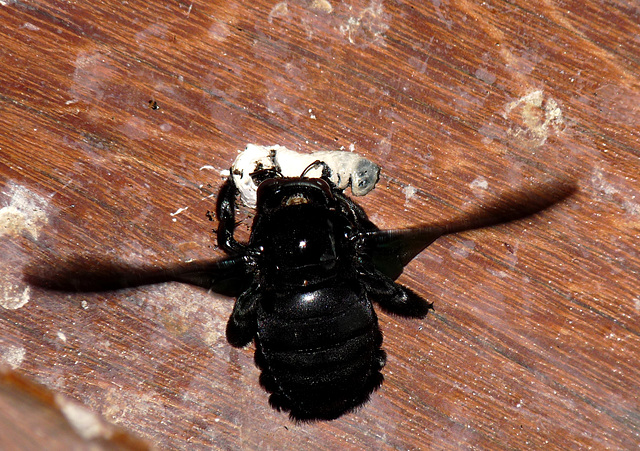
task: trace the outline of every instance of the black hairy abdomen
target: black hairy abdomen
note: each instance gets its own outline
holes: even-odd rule
[[[333,419],[367,401],[370,395],[383,381],[381,370],[385,362],[385,354],[381,349],[382,339],[376,315],[363,290],[356,286],[345,283],[312,291],[283,294],[267,293],[258,312],[258,331],[256,339],[256,363],[262,371],[260,379],[262,385],[271,393],[270,402],[273,407],[290,412],[291,417],[299,420],[314,419]]]

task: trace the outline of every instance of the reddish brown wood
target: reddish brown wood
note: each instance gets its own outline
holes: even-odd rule
[[[89,407],[109,421],[162,448],[411,448],[636,448],[640,440],[640,374],[639,193],[640,66],[640,9],[630,1],[460,2],[291,0],[284,2],[66,2],[50,0],[33,3],[0,1],[0,360],[24,376]],[[435,303],[435,313],[420,321],[379,315],[389,356],[384,385],[362,410],[332,422],[296,425],[268,406],[266,393],[260,388],[251,349],[237,350],[225,343],[224,329],[233,301],[176,283],[106,294],[59,294],[28,287],[20,280],[23,267],[32,260],[86,253],[131,263],[167,262],[220,256],[207,216],[226,169],[246,143],[279,144],[302,151],[351,148],[382,165],[380,186],[360,202],[380,227],[393,228],[452,217],[510,191],[562,178],[578,179],[581,191],[567,202],[529,220],[440,239],[408,266],[400,281]],[[0,423],[1,438],[14,433]]]
[[[80,449],[147,450],[151,447],[143,441],[101,419],[99,415],[68,399],[26,379],[14,371],[3,368],[0,372],[0,417],[2,424],[0,431],[0,441],[5,449]]]

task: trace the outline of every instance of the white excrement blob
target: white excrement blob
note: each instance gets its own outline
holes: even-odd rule
[[[260,171],[271,170],[284,177],[293,177],[324,178],[331,182],[337,189],[345,189],[350,186],[353,196],[364,196],[374,188],[379,178],[379,166],[367,159],[353,152],[341,151],[321,151],[309,154],[299,153],[280,145],[264,146],[250,144],[238,155],[231,168],[231,173],[234,182],[240,193],[243,203],[252,208],[256,208],[257,176]]]

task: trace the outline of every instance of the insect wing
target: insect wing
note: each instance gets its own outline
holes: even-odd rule
[[[243,257],[238,256],[209,262],[193,262],[174,267],[168,270],[168,273],[174,277],[172,280],[204,288],[220,294],[233,297],[237,297],[247,289],[252,279],[252,275],[249,270],[250,266],[248,265]]]
[[[407,229],[389,230],[366,232],[360,235],[360,251],[370,257],[377,270],[393,280],[397,279],[403,271],[404,266],[423,250],[431,244],[438,238],[443,235],[442,231],[431,227],[425,227],[414,229]]]
[[[404,267],[417,255],[441,236],[454,233],[481,228],[494,226],[525,218],[535,214],[567,198],[576,191],[576,185],[569,183],[558,183],[545,186],[540,189],[532,191],[518,191],[487,205],[481,205],[474,210],[450,221],[423,225],[408,229],[386,230],[361,232],[358,237],[358,247],[360,252],[370,258],[378,270],[394,280],[401,274]]]
[[[41,262],[33,263],[24,270],[24,280],[33,285],[60,291],[89,292],[108,291],[166,282],[176,281],[202,287],[227,296],[236,296],[247,288],[250,278],[247,265],[242,257],[234,257],[210,261],[197,261],[177,264],[166,267],[138,266],[100,261],[92,257],[80,256],[69,260],[59,261],[49,258],[45,265]]]

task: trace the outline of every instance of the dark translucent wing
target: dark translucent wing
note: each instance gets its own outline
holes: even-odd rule
[[[493,226],[528,217],[541,211],[563,200],[576,191],[576,185],[563,183],[545,186],[532,192],[517,192],[509,195],[492,204],[484,205],[455,219],[427,225],[423,225],[408,229],[362,232],[359,237],[361,252],[370,257],[378,270],[394,280],[401,274],[404,267],[418,254],[440,237],[444,235],[475,229]]]
[[[228,296],[237,297],[248,288],[252,280],[252,274],[249,266],[243,257],[237,256],[221,260],[206,262],[193,262],[180,265],[169,270],[175,277],[176,281],[202,287],[217,293]]]
[[[68,260],[61,261],[51,260],[30,264],[24,271],[24,280],[30,284],[53,290],[79,292],[90,292],[107,291],[173,281],[199,286],[227,296],[237,296],[248,287],[251,279],[248,266],[242,257],[234,257],[211,261],[198,261],[176,264],[166,267],[145,266],[106,262],[87,256],[79,256]]]

